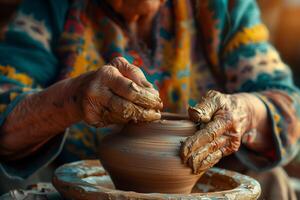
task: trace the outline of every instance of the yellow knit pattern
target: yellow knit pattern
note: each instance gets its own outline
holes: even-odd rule
[[[261,24],[257,24],[257,25],[247,28],[242,29],[242,30],[235,35],[229,42],[226,47],[224,53],[228,53],[232,51],[242,45],[245,45],[253,43],[257,43],[261,42],[266,41],[269,39],[269,33],[265,25]]]
[[[16,68],[14,68],[10,66],[1,66],[0,64],[0,73],[7,77],[8,78],[10,78],[19,82],[25,85],[29,85],[29,86],[33,84],[33,79],[26,74],[24,73],[17,73],[15,69]]]
[[[83,49],[82,53],[78,54],[75,59],[74,63],[74,67],[72,72],[70,73],[70,77],[75,77],[80,75],[88,71],[96,70],[99,66],[99,57],[96,52],[93,45],[95,45],[95,41],[93,39],[95,33],[94,32],[91,28],[88,28],[85,30],[84,37],[86,41],[83,45],[82,47]],[[93,63],[92,64],[92,60],[97,60],[97,64]],[[90,56],[90,60],[87,59],[87,56]]]

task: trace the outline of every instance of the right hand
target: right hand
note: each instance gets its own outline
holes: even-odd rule
[[[148,82],[143,73],[139,68],[129,63],[125,58],[117,57],[110,63],[101,67],[96,71],[86,73],[74,79],[80,85],[78,93],[77,89],[77,96],[79,100],[80,113],[83,120],[90,125],[97,127],[102,127],[110,124],[125,123],[132,121],[136,122],[141,121],[152,121],[160,118],[161,116],[159,111],[162,107],[162,103],[158,93],[153,87],[151,83]]]

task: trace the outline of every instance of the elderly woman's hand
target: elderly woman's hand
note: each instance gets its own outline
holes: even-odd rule
[[[56,135],[61,133],[73,124],[83,120],[89,124],[98,127],[102,127],[106,125],[118,123],[125,123],[129,121],[149,121],[161,118],[159,110],[163,107],[158,93],[146,79],[141,70],[137,67],[129,63],[123,58],[116,58],[109,64],[101,67],[96,71],[87,72],[78,77],[65,79],[56,83],[41,91],[28,95],[23,99],[18,104],[6,119],[4,125],[0,127],[1,136],[0,141],[0,157],[4,159],[11,160],[19,159],[28,155],[35,151]]]
[[[182,160],[192,168],[194,173],[198,173],[211,167],[219,161],[222,157],[230,154],[238,150],[244,133],[250,130],[253,126],[253,107],[251,103],[249,103],[249,94],[242,93],[238,94],[230,95],[223,94],[215,91],[209,91],[199,104],[194,107],[189,107],[189,115],[192,120],[197,123],[201,123],[200,130],[193,135],[186,139],[186,141],[182,143],[181,154]]]
[[[163,107],[158,93],[146,79],[142,71],[137,67],[127,62],[127,60],[121,57],[117,57],[110,64],[103,66],[95,72],[85,74],[75,80],[75,82],[79,82],[80,88],[78,93],[80,102],[80,112],[84,121],[93,126],[102,127],[109,124],[118,123],[125,123],[129,121],[151,121],[161,118],[159,110]]]

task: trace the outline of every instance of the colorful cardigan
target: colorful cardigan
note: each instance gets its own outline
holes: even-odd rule
[[[225,93],[250,92],[258,96],[265,103],[273,128],[273,135],[274,149],[261,155],[242,146],[236,156],[250,168],[264,170],[290,161],[297,152],[300,110],[299,104],[300,98],[298,90],[293,83],[291,71],[281,60],[277,52],[268,42],[268,32],[265,26],[261,23],[259,10],[254,0],[168,0],[156,15],[152,31],[152,49],[146,49],[144,43],[133,38],[121,18],[99,0],[60,0],[60,4],[54,0],[24,0],[15,16],[2,32],[0,47],[0,127],[16,105],[26,96],[39,91],[60,80],[76,76],[103,66],[116,56],[122,56],[141,68],[150,82],[158,89],[164,103],[164,111],[185,113],[188,105],[194,105],[211,88]],[[1,162],[0,168],[7,177],[26,177],[58,156],[64,162],[95,157],[97,142],[105,134],[111,131],[110,127],[98,129],[90,127],[82,122],[69,127],[67,137],[60,136],[53,139],[46,148],[42,148],[38,154],[31,158],[31,165],[24,162],[17,166],[11,163]]]

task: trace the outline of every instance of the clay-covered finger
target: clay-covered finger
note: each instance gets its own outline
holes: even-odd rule
[[[226,118],[220,116],[220,117],[216,116],[213,121],[209,122],[204,128],[198,131],[192,136],[188,137],[182,144],[181,149],[181,156],[184,162],[186,163],[189,158],[193,152],[194,152],[208,143],[212,142],[213,141],[221,135],[226,132],[231,125],[231,121],[226,119]]]
[[[230,138],[226,136],[220,136],[220,137],[213,141],[207,144],[192,154],[188,161],[189,166],[193,168],[191,169],[197,169],[198,164],[202,162],[208,155],[222,148],[223,147],[228,145],[229,141]]]
[[[230,145],[225,145],[225,146],[220,148],[220,149],[223,154],[223,156],[227,156],[235,152],[230,148]]]
[[[220,109],[225,102],[225,100],[224,95],[216,91],[212,90],[210,90],[201,101],[202,102],[198,103],[195,107],[189,107],[188,112],[191,120],[198,123],[199,122],[204,122],[206,123],[210,121],[216,111]]]
[[[131,80],[123,76],[118,70],[118,69],[111,66],[103,66],[100,72],[103,79],[101,80],[102,84],[103,84],[111,89],[113,93],[114,93],[136,104],[145,108],[152,109],[161,109],[162,107],[162,103],[160,98],[159,97],[158,93],[155,93],[150,90],[146,88],[144,88],[138,85]],[[102,91],[97,91],[100,92]]]
[[[105,89],[102,90],[103,98],[101,98],[101,104],[105,107],[110,111],[109,119],[106,119],[109,121],[113,123],[126,123],[130,121],[151,121],[156,120],[161,118],[160,112],[157,111],[152,109],[145,109],[139,106],[134,104],[131,102],[116,95],[108,89],[103,88]]]
[[[148,108],[160,110],[163,108],[163,104],[159,96],[159,93],[153,88],[142,88],[139,86],[138,86],[133,82],[132,81],[131,87],[136,89],[133,89],[136,93],[132,95],[132,102],[145,108]]]
[[[200,162],[194,163],[193,168],[193,172],[194,174],[198,174],[207,170],[212,167],[217,163],[218,163],[223,156],[223,154],[221,150],[218,150],[208,155],[205,159]]]
[[[140,68],[134,65],[129,63],[124,57],[116,57],[109,63],[118,69],[121,73],[123,75],[133,81],[140,86],[145,87],[153,87],[151,83],[147,80],[144,74]]]
[[[241,138],[239,133],[233,132],[232,133],[231,131],[226,133],[226,136],[230,137],[230,143],[221,148],[222,152],[223,152],[224,156],[226,156],[238,151],[240,147],[241,143]]]

